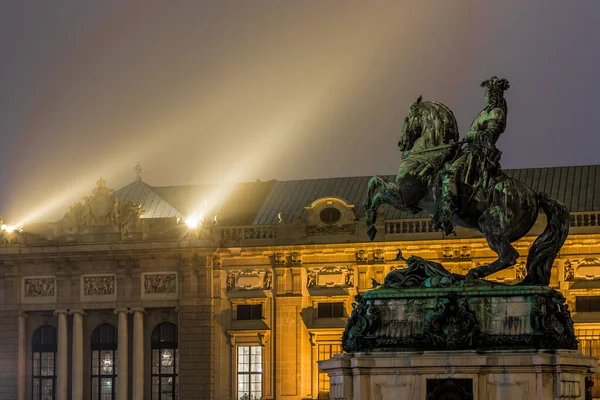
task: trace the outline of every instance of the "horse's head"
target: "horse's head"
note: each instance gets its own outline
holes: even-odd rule
[[[413,146],[415,142],[422,134],[422,96],[419,96],[415,103],[411,104],[408,115],[405,118],[403,127],[399,138],[398,147],[401,152],[409,151]]]
[[[430,148],[458,141],[458,127],[454,115],[450,109],[443,104],[436,101],[422,101],[422,96],[420,96],[410,107],[408,115],[405,118],[404,124],[398,144],[398,149],[402,152],[410,151],[420,139],[420,147],[425,148]]]

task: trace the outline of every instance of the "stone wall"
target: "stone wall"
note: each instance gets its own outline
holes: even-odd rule
[[[213,363],[213,328],[212,305],[191,305],[189,306],[181,306],[179,312],[179,353],[180,357],[179,374],[179,399],[184,400],[202,400],[215,398],[213,384],[215,371],[212,367]]]
[[[13,311],[2,311],[0,315],[0,399],[5,400],[17,399],[17,362],[18,340],[18,320],[17,313]]]

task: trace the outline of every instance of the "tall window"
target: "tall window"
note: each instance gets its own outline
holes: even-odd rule
[[[34,332],[32,344],[32,355],[33,359],[32,366],[32,379],[33,389],[32,387],[33,400],[55,400],[56,370],[56,355],[57,349],[56,334],[56,330],[53,326],[45,325],[40,327]]]
[[[117,357],[118,341],[117,330],[113,325],[105,323],[95,328],[92,334],[91,345],[92,352],[91,397],[94,400],[115,400],[117,392]]]
[[[162,400],[169,399],[176,399],[178,394],[177,384],[178,370],[178,351],[177,326],[171,323],[165,322],[156,326],[153,331],[151,339],[152,353],[152,399],[158,399]]]
[[[321,361],[330,359],[334,354],[341,353],[341,344],[318,344],[318,360]],[[318,381],[318,399],[329,399],[330,383],[329,377],[327,373],[321,372],[319,370]]]
[[[237,377],[238,391],[237,396],[238,400],[258,400],[262,399],[262,346],[238,346],[237,373]]]
[[[578,329],[576,332],[577,339],[579,340],[579,349],[582,354],[586,356],[596,357],[600,357],[600,331],[593,329]],[[592,391],[593,398],[596,398],[600,397],[600,374],[595,372],[591,377],[594,384]]]

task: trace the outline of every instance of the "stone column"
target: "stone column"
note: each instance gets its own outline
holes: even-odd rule
[[[117,400],[128,400],[128,331],[127,327],[128,323],[127,320],[128,308],[119,308],[113,312],[118,315],[118,364],[117,387]]]
[[[26,384],[26,321],[27,315],[23,312],[19,312],[18,317],[18,368],[17,375],[18,383],[17,381],[18,391],[18,400],[25,400]]]
[[[70,313],[73,317],[72,348],[72,400],[83,400],[83,327],[82,318],[84,314],[83,310],[71,310]]]
[[[57,369],[56,400],[68,400],[68,346],[67,323],[68,310],[55,310],[54,315],[58,317],[58,339],[57,348],[58,352],[57,361]]]
[[[143,308],[131,308],[130,312],[134,315],[133,339],[132,384],[132,400],[143,400],[144,392],[144,339],[143,316],[145,312]]]

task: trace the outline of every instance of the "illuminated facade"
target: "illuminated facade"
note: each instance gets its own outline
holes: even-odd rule
[[[403,265],[393,261],[399,247],[405,255],[414,254],[441,262],[454,272],[464,273],[477,264],[489,262],[495,257],[479,234],[461,229],[448,239],[432,229],[425,215],[410,215],[386,208],[381,213],[377,241],[369,242],[365,233],[361,202],[368,178],[347,178],[278,182],[239,183],[216,210],[204,213],[202,223],[192,229],[183,222],[215,187],[150,187],[138,177],[132,184],[111,193],[101,181],[90,197],[72,207],[60,222],[25,226],[25,233],[5,231],[0,249],[1,268],[0,397],[6,399],[94,399],[327,399],[328,376],[319,373],[316,362],[340,351],[340,338],[355,295],[371,288],[373,279],[381,283],[386,273]],[[600,166],[507,171],[535,188],[567,203],[573,214],[571,233],[554,266],[552,286],[565,293],[574,316],[583,352],[598,355],[600,344]],[[490,277],[500,282],[516,282],[524,276],[524,257],[516,266]],[[515,244],[522,257],[544,225],[543,215],[529,235]]]

